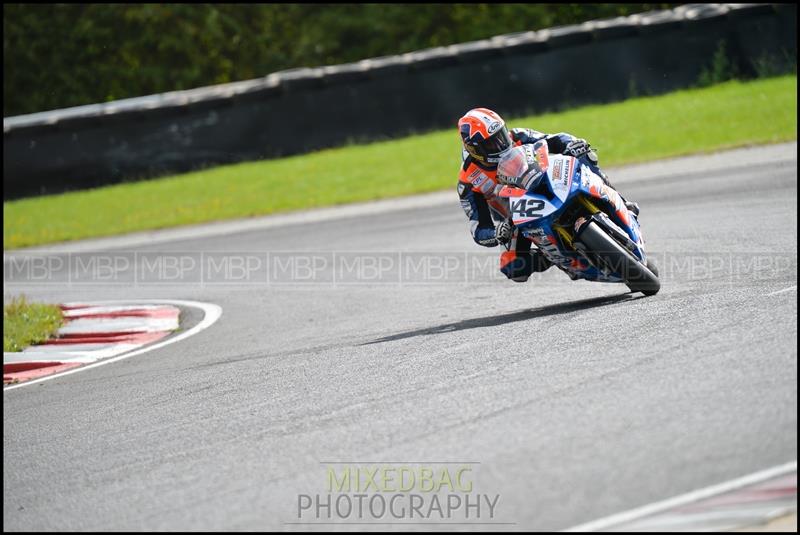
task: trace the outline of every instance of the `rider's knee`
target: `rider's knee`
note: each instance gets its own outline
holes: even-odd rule
[[[500,271],[511,280],[517,282],[523,282],[527,281],[533,271],[530,255],[526,254],[517,255],[513,250],[502,254]]]

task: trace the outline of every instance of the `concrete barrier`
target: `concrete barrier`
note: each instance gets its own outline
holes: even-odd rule
[[[186,171],[226,163],[284,156],[355,142],[393,138],[452,126],[469,107],[488,106],[508,117],[554,110],[581,104],[618,101],[634,94],[657,94],[694,85],[722,43],[739,72],[747,76],[759,75],[769,62],[773,71],[796,70],[796,4],[688,4],[678,8],[537,31],[497,36],[490,39],[333,66],[286,70],[253,80],[13,117],[4,119],[4,199],[68,191]]]

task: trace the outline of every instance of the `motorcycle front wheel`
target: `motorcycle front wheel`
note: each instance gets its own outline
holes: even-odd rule
[[[631,252],[612,238],[595,222],[591,222],[582,230],[579,238],[588,251],[594,256],[593,260],[612,272],[620,274],[631,291],[640,292],[647,296],[656,294],[660,289],[660,284],[655,266],[648,260],[648,266],[643,265]],[[653,270],[649,269],[652,264]]]

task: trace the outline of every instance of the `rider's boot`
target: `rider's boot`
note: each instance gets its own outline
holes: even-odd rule
[[[527,281],[532,273],[545,271],[553,265],[539,249],[531,247],[529,250],[516,252],[514,249],[502,253],[501,258],[501,266],[500,270],[511,280],[517,282],[523,282]],[[523,248],[527,249],[527,243]]]

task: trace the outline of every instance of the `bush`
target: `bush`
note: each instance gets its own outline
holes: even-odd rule
[[[702,71],[698,79],[698,86],[706,87],[737,78],[738,70],[735,65],[729,58],[726,49],[726,43],[724,40],[719,42],[711,63],[710,67]]]
[[[718,44],[710,65],[700,73],[696,85],[701,88],[736,79],[743,80],[758,78],[768,78],[797,72],[797,65],[796,50],[790,51],[785,49],[772,53],[764,53],[753,61],[751,65],[745,65],[743,73],[738,67],[735,60],[728,52],[726,40],[721,40]]]

